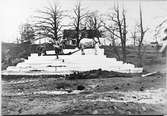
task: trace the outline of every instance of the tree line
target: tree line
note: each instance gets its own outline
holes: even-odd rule
[[[58,40],[62,38],[62,32],[64,27],[69,26],[72,28],[76,31],[76,36],[77,44],[78,46],[81,39],[78,34],[80,34],[82,29],[86,28],[87,29],[93,30],[96,32],[109,33],[112,43],[113,46],[118,57],[119,58],[126,62],[127,58],[127,49],[126,51],[127,43],[127,35],[128,31],[127,26],[127,21],[126,10],[123,8],[121,9],[118,4],[114,6],[113,11],[110,13],[106,15],[108,23],[104,20],[102,15],[100,15],[98,11],[93,11],[93,12],[83,8],[81,3],[79,1],[74,7],[71,13],[69,14],[73,13],[73,14],[69,16],[66,11],[62,10],[62,9],[59,5],[55,4],[49,6],[42,9],[38,11],[36,16],[34,16],[35,20],[35,24],[24,24],[21,29],[21,40],[22,42],[37,39],[46,38],[50,38],[53,40]],[[141,5],[139,5],[139,24],[136,24],[135,29],[132,33],[131,31],[131,37],[134,42],[134,45],[137,46],[138,50],[138,57],[140,60],[140,64],[142,64],[142,47],[145,33],[149,30],[144,28],[143,21]],[[120,42],[122,57],[120,57],[120,54],[116,48],[115,41],[117,40],[121,41]],[[70,19],[71,23],[68,25],[63,25],[63,19],[67,17]],[[96,36],[99,40],[99,34],[95,34],[95,38]]]

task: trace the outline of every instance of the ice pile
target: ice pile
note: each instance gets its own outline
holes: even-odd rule
[[[76,71],[82,72],[83,71],[88,71],[93,70],[100,69],[108,71],[115,71],[125,73],[141,73],[143,70],[143,68],[139,68],[135,67],[133,64],[125,63],[121,62],[123,61],[117,61],[117,59],[115,58],[107,58],[104,54],[104,49],[99,49],[97,53],[99,54],[95,55],[95,50],[93,49],[84,49],[85,55],[81,55],[81,51],[79,51],[71,55],[60,55],[58,60],[57,58],[56,60],[56,56],[52,55],[46,56],[39,56],[35,53],[31,54],[32,55],[28,57],[28,59],[21,63],[17,64],[17,66],[9,66],[5,72],[4,70],[4,73],[9,74],[10,71],[10,73],[21,74],[26,74],[30,75],[41,74],[70,74]],[[54,55],[54,51],[47,51],[47,53],[51,54],[53,53]],[[64,52],[68,52],[73,50],[64,50]]]

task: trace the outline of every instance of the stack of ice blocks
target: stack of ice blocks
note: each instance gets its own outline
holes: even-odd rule
[[[139,68],[135,67],[133,64],[125,63],[121,62],[123,61],[117,61],[116,58],[107,58],[104,54],[104,49],[99,49],[97,53],[99,54],[95,55],[95,50],[93,49],[84,49],[85,55],[83,55],[82,56],[81,51],[79,51],[71,55],[60,55],[58,60],[57,58],[56,60],[56,56],[52,55],[53,56],[38,56],[38,55],[34,53],[29,56],[28,59],[21,63],[17,64],[17,66],[9,66],[6,71],[11,72],[28,73],[39,72],[43,72],[43,74],[56,73],[67,74],[71,73],[75,71],[88,71],[93,70],[100,69],[108,71],[115,71],[125,73],[141,73],[143,70],[143,68]],[[47,51],[47,53],[54,54],[54,51]],[[71,50],[65,50],[66,52]]]

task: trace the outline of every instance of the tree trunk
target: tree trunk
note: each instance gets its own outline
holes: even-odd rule
[[[79,45],[80,41],[81,40],[77,39],[77,46],[79,49]]]
[[[126,61],[126,43],[124,42],[122,42],[122,53],[123,59],[122,59],[125,64]]]
[[[127,29],[126,24],[126,20],[124,8],[122,14],[123,12],[122,16],[123,14],[123,41],[122,39],[123,43],[123,61],[126,62],[126,54],[127,56],[126,51],[126,36],[127,32],[126,27]]]
[[[76,34],[77,40],[77,47],[79,47],[79,43],[80,41],[79,38],[80,40],[79,36],[80,32],[79,34],[80,29],[80,25],[79,27],[80,22],[79,21],[80,19],[78,17],[78,20],[76,30],[77,34],[76,32],[77,36]]]
[[[141,49],[141,45],[139,45],[138,48],[138,66],[141,67],[142,67],[142,58]]]
[[[117,46],[112,46],[114,47],[114,51],[118,59],[119,61],[120,59],[120,57],[119,52]]]

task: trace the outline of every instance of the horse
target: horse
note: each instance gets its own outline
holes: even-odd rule
[[[81,39],[79,43],[79,47],[84,46],[84,48],[89,48],[94,47],[94,46],[96,42],[94,39],[84,38],[82,39]]]
[[[44,45],[40,45],[42,46],[37,47],[38,56],[45,55],[46,55],[46,47]]]
[[[84,38],[80,40],[79,45],[80,50],[81,48],[82,55],[85,55],[84,50],[86,48],[93,48],[91,47],[95,48],[95,54],[97,54],[96,51],[97,53],[96,46],[98,42],[96,39],[97,38],[92,39],[86,38]]]

